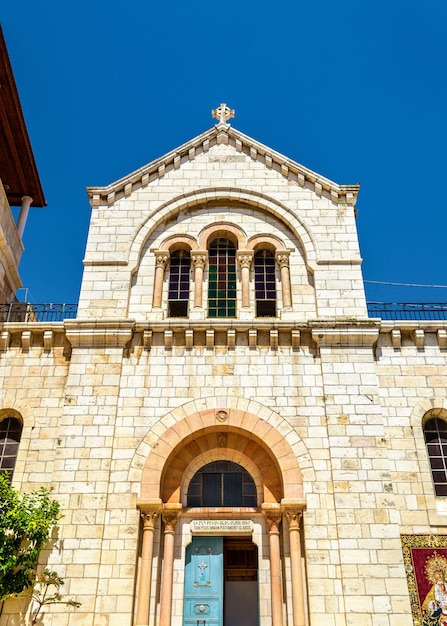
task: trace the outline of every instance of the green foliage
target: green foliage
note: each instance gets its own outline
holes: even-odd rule
[[[60,517],[60,507],[58,502],[50,498],[50,493],[48,489],[43,488],[28,494],[19,494],[8,482],[7,478],[3,473],[0,477],[0,602],[12,596],[19,595],[26,589],[33,588],[36,578],[36,571],[39,554],[44,544],[49,540],[51,531]]]
[[[37,604],[37,608],[32,618],[31,624],[35,626],[39,614],[43,606],[57,603],[66,605],[70,607],[77,608],[82,604],[73,600],[64,600],[60,592],[60,588],[64,583],[64,581],[56,572],[45,569],[42,573],[38,574],[34,583],[32,594],[33,601]],[[53,593],[50,593],[50,588],[52,588]]]

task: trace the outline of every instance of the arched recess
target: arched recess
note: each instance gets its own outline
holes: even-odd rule
[[[432,398],[427,398],[422,400],[416,404],[412,411],[410,420],[412,428],[420,428],[421,431],[425,421],[426,421],[431,417],[447,417],[447,398],[443,397],[434,397]]]
[[[0,422],[4,419],[11,418],[17,419],[22,425],[23,427],[24,421],[21,412],[11,408],[3,408],[1,409],[0,410]]]
[[[284,243],[278,238],[269,234],[260,233],[254,237],[252,237],[247,241],[246,250],[255,250],[260,247],[264,247],[272,251],[281,250],[285,249]]]
[[[198,246],[195,240],[192,236],[188,235],[172,235],[163,241],[160,250],[164,250],[173,251],[180,249],[186,249],[197,250]]]
[[[273,215],[282,222],[295,234],[302,244],[306,264],[308,269],[313,273],[315,269],[319,255],[316,238],[310,229],[293,210],[273,198],[252,190],[228,188],[209,188],[196,190],[176,197],[155,209],[139,227],[130,243],[128,258],[130,271],[133,275],[138,269],[140,255],[144,248],[145,243],[155,229],[160,225],[180,212],[193,208],[199,208],[209,203],[216,204],[225,204],[229,203],[249,206]]]
[[[209,245],[213,239],[222,238],[226,238],[231,240],[235,244],[237,249],[245,249],[246,235],[240,227],[232,225],[226,222],[216,222],[204,228],[200,233],[198,238],[199,242],[199,249],[208,249]]]
[[[163,502],[179,502],[183,499],[190,480],[198,469],[204,465],[213,461],[222,460],[232,461],[240,465],[250,473],[257,487],[259,505],[263,502],[279,502],[282,497],[283,488],[280,469],[277,460],[260,443],[257,437],[250,437],[248,432],[234,427],[225,431],[219,426],[209,426],[200,434],[194,433],[177,444],[166,461],[160,479],[161,486],[160,493]]]
[[[303,499],[303,480],[296,456],[291,446],[281,433],[269,422],[248,411],[235,408],[201,410],[178,421],[161,434],[147,457],[142,473],[141,488],[141,499],[160,499],[164,502],[180,503],[188,475],[192,476],[195,467],[194,460],[201,455],[204,463],[221,458],[231,460],[244,466],[244,458],[250,458],[256,468],[245,466],[256,482],[262,486],[261,499],[265,502],[278,502],[282,499]]]
[[[426,507],[430,523],[434,525],[445,526],[447,523],[445,515],[447,511],[447,497],[438,497],[435,492],[429,456],[426,445],[424,433],[424,426],[431,418],[438,418],[447,422],[447,399],[444,397],[433,397],[424,399],[417,403],[412,410],[410,418],[410,425],[412,429],[414,440],[414,450],[418,451],[417,456],[419,467],[419,471],[416,473],[417,479],[421,484],[423,493],[426,499]]]
[[[31,432],[34,425],[34,415],[29,405],[25,402],[18,401],[12,403],[6,407],[0,409],[0,422],[8,418],[12,418],[18,421],[22,426],[20,441],[17,452],[16,460],[13,475],[13,480],[14,484],[19,485],[22,483],[31,440]]]
[[[263,477],[259,467],[252,459],[251,457],[238,450],[234,450],[217,446],[206,451],[199,455],[190,462],[184,458],[183,449],[179,449],[179,457],[183,457],[183,459],[179,458],[180,464],[186,460],[186,466],[180,482],[180,501],[182,506],[186,506],[187,498],[187,492],[190,482],[196,473],[204,466],[215,461],[230,461],[242,466],[250,475],[254,481],[256,488],[256,495],[258,504],[264,501],[264,490]],[[169,488],[172,484],[175,490],[178,481],[167,466],[166,477],[163,481],[162,492],[169,496]]]

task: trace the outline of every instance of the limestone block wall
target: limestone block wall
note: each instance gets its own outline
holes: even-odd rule
[[[2,182],[0,181],[0,303],[10,303],[14,301],[16,292],[22,285],[18,270],[21,257],[24,249],[16,226]]]
[[[445,533],[447,529],[447,505],[444,498],[435,496],[428,458],[426,451],[422,426],[428,416],[446,418],[447,374],[447,363],[444,339],[445,329],[443,323],[426,323],[424,327],[409,323],[399,326],[389,323],[383,325],[386,332],[382,332],[376,349],[380,396],[389,451],[390,466],[392,473],[396,505],[401,512],[402,533]]]
[[[145,460],[170,427],[188,415],[210,408],[242,408],[270,421],[292,447],[301,470],[307,507],[304,516],[304,547],[309,610],[313,620],[348,621],[379,619],[388,624],[410,624],[407,589],[399,537],[401,533],[445,534],[447,513],[444,498],[435,498],[422,433],[424,415],[446,416],[446,354],[442,324],[413,327],[383,322],[380,334],[375,323],[359,325],[321,322],[302,327],[299,346],[290,341],[290,331],[281,330],[277,346],[266,331],[258,331],[255,345],[249,342],[246,328],[237,331],[234,349],[219,340],[212,346],[198,333],[190,348],[185,347],[185,331],[175,330],[172,344],[166,344],[164,331],[154,329],[151,345],[145,343],[143,330],[133,323],[92,323],[88,331],[83,323],[74,321],[48,329],[38,324],[9,324],[4,326],[0,365],[2,396],[1,415],[17,415],[23,419],[24,429],[13,483],[21,490],[52,484],[64,514],[55,543],[42,557],[66,579],[65,593],[83,603],[74,613],[56,606],[46,618],[50,626],[80,624],[133,624],[140,521],[136,503],[142,489],[141,478]],[[153,580],[156,588],[161,564],[159,547],[155,550]],[[7,605],[1,622],[3,626],[14,618]],[[176,606],[182,606],[180,578],[176,584]],[[184,554],[177,550],[176,565],[180,568]]]
[[[266,167],[265,163],[245,153],[229,140],[226,144],[214,142],[205,149],[195,150],[193,156],[182,157],[178,164],[164,168],[159,175],[127,184],[121,194],[110,193],[104,201],[93,196],[92,215],[85,259],[85,267],[79,306],[79,318],[136,316],[140,319],[150,319],[150,304],[152,296],[154,267],[150,252],[169,233],[195,234],[206,224],[220,221],[232,224],[235,219],[250,235],[273,232],[291,248],[291,270],[297,274],[291,279],[294,286],[293,302],[294,312],[306,317],[303,309],[310,305],[310,296],[314,297],[311,310],[316,310],[318,316],[366,316],[366,307],[360,270],[360,259],[353,206],[340,202],[321,190],[318,194],[311,186],[293,179],[277,167]],[[313,277],[304,279],[308,270]]]
[[[7,324],[9,330],[1,332],[3,349],[0,353],[0,384],[1,394],[0,417],[17,417],[24,425],[14,475],[14,485],[20,490],[28,491],[52,484],[54,467],[55,454],[58,444],[58,435],[59,421],[63,412],[65,389],[70,362],[69,357],[70,348],[61,325],[54,324],[54,330],[48,331],[51,336],[51,346],[44,344],[43,330],[36,325],[35,332],[31,332],[29,324]]]
[[[232,355],[226,349],[195,347],[189,351],[179,345],[169,350],[156,340],[150,351],[135,343],[124,354],[123,347],[73,347],[69,374],[64,392],[65,408],[59,423],[57,452],[51,481],[65,514],[60,530],[60,549],[51,553],[50,562],[67,579],[66,592],[83,603],[78,611],[61,616],[56,606],[49,624],[131,624],[134,604],[139,521],[135,503],[141,488],[142,458],[146,458],[168,427],[185,414],[209,407],[249,406],[263,419],[269,419],[288,440],[299,458],[307,507],[304,517],[305,549],[310,612],[314,618],[336,621],[352,615],[352,623],[375,613],[391,623],[406,623],[408,597],[401,562],[398,519],[390,495],[389,465],[371,347],[330,347],[325,338],[312,341],[309,333],[297,353],[289,346],[272,350],[267,344],[253,349],[239,344]],[[178,580],[175,602],[181,605],[181,584]],[[181,565],[183,554],[177,553],[177,570]],[[315,338],[327,331],[314,328]],[[322,603],[322,588],[328,600]]]
[[[136,495],[127,481],[127,471],[123,474],[121,465],[132,455],[136,444],[133,429],[120,426],[117,420],[122,364],[122,347],[82,348],[75,346],[72,354],[70,371],[65,390],[65,406],[59,429],[60,445],[57,452],[53,477],[56,495],[66,515],[61,522],[61,550],[52,556],[55,567],[67,581],[66,593],[79,599],[83,606],[71,616],[68,623],[117,625],[129,622],[133,607],[135,568],[138,539],[139,516],[136,507]],[[127,448],[125,455],[120,454],[122,446]],[[55,617],[54,624],[59,624],[59,618]]]

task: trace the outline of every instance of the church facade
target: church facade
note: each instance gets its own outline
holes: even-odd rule
[[[229,122],[233,112],[223,104],[214,113],[217,123],[208,131],[109,186],[87,188],[92,210],[77,317],[60,322],[3,322],[0,334],[2,400],[0,428],[7,443],[7,427],[21,432],[4,468],[14,465],[13,484],[23,491],[50,484],[64,514],[53,542],[42,555],[42,561],[66,579],[63,593],[82,603],[77,611],[56,605],[44,612],[44,626],[309,626],[442,624],[447,615],[445,528],[447,524],[445,424],[447,413],[447,323],[442,321],[386,321],[368,316],[355,219],[358,186],[338,185],[234,129]],[[24,605],[9,600],[0,619],[1,626],[19,624]]]

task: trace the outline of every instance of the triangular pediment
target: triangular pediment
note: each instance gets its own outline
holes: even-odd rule
[[[276,169],[284,177],[294,181],[301,186],[310,186],[317,195],[328,194],[334,202],[341,202],[351,205],[355,205],[360,185],[340,185],[324,177],[263,144],[245,135],[227,123],[219,123],[210,129],[128,175],[105,187],[88,187],[87,192],[92,206],[109,205],[121,197],[127,197],[136,189],[144,187],[156,179],[165,176],[170,169],[179,169],[187,161],[193,161],[197,155],[206,153],[214,146],[218,144],[225,144],[233,147],[236,152],[247,155],[252,159],[264,164],[265,168]]]

